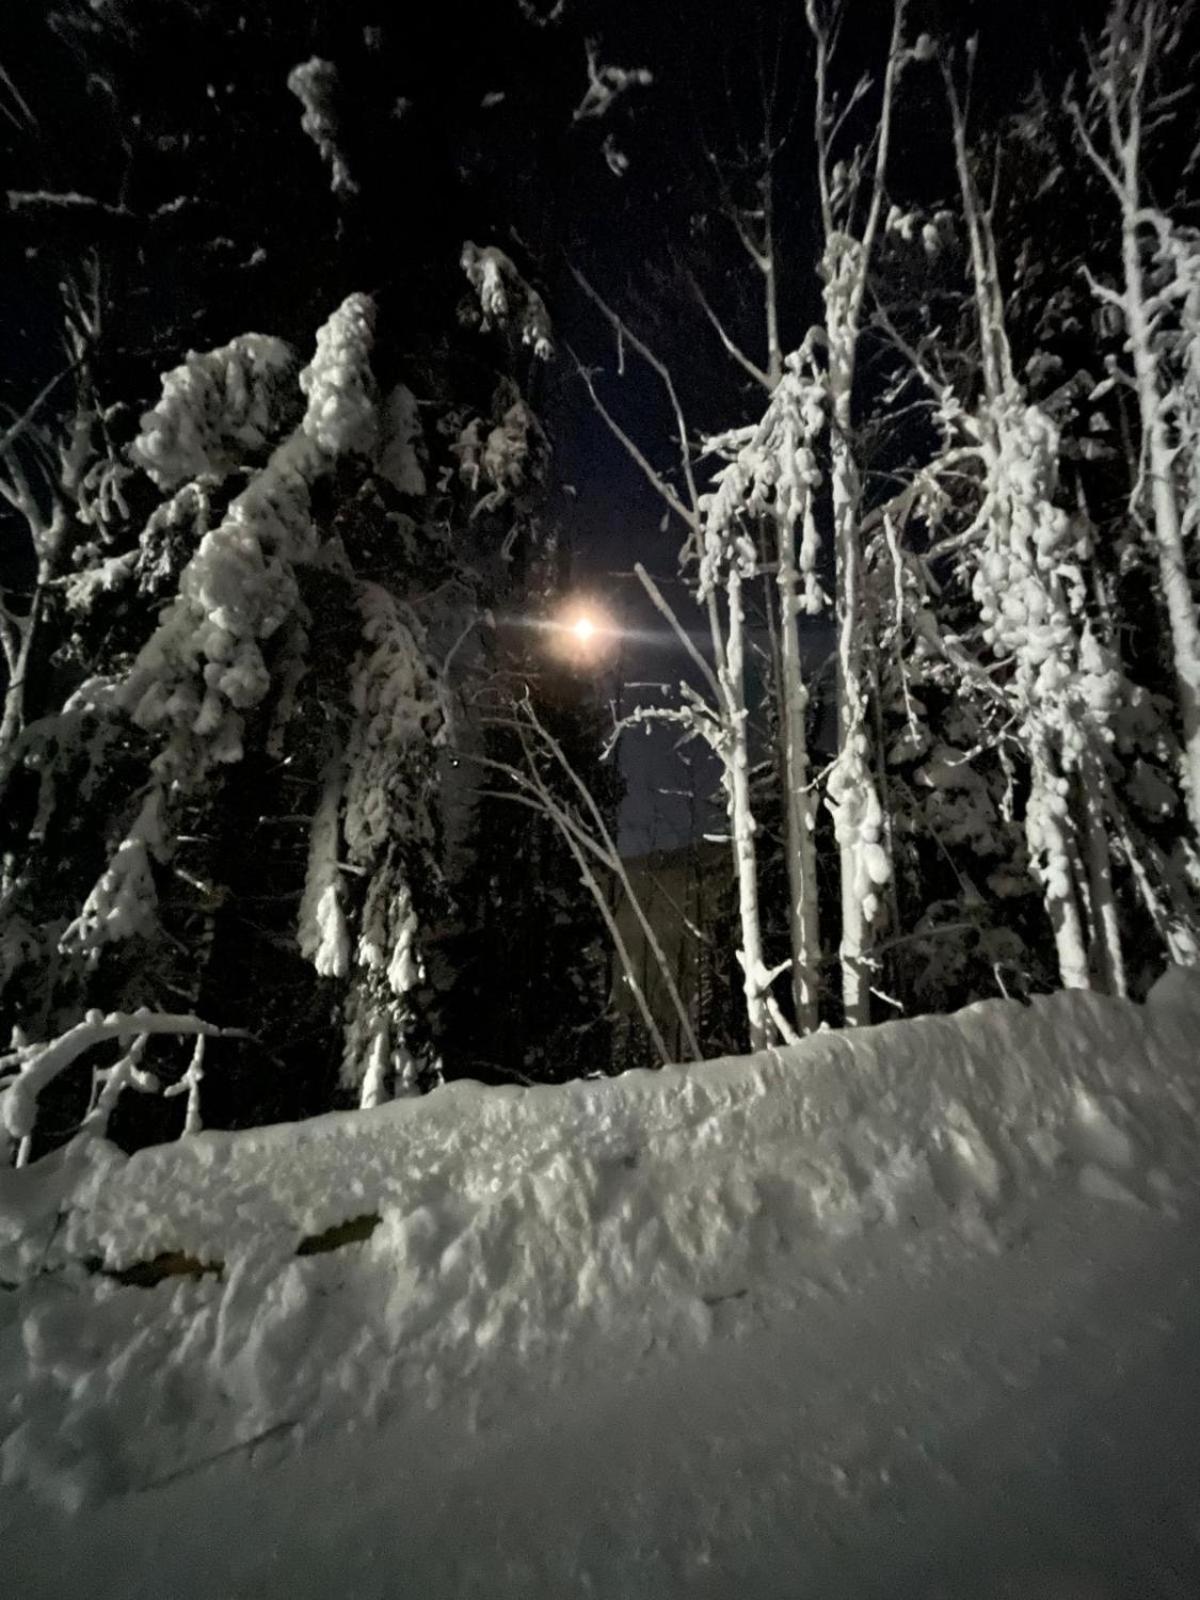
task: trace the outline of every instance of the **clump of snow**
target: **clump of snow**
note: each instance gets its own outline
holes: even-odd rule
[[[347,753],[346,838],[357,862],[367,861],[383,847],[393,814],[404,805],[403,760],[414,748],[423,749],[441,722],[440,701],[415,618],[383,587],[365,582],[359,591],[363,647],[354,665],[351,698],[356,720]]]
[[[588,85],[585,94],[573,114],[573,122],[602,118],[607,115],[618,99],[634,88],[651,86],[654,81],[652,72],[646,68],[624,68],[601,63],[596,40],[586,40],[585,45],[587,60]]]
[[[554,353],[550,319],[542,298],[523,277],[507,254],[495,246],[479,247],[469,240],[464,243],[461,255],[461,266],[477,296],[485,330],[493,326],[515,326],[522,344],[530,346],[539,359],[549,360]]]
[[[166,734],[154,767],[160,777],[186,782],[198,782],[212,762],[236,762],[242,755],[243,713],[261,703],[271,682],[260,646],[296,613],[298,598],[294,566],[313,557],[320,541],[310,510],[310,490],[343,452],[370,451],[374,442],[373,386],[368,365],[373,338],[373,308],[367,296],[351,295],[318,332],[314,359],[298,378],[308,403],[301,425],[280,444],[231,503],[220,526],[205,534],[180,576],[178,594],[120,688],[120,700],[141,727]],[[196,430],[183,419],[191,414],[182,401],[170,411],[178,431],[190,438]]]
[[[867,741],[861,730],[856,730],[846,741],[830,771],[827,782],[827,805],[833,817],[838,844],[852,862],[854,874],[851,890],[867,921],[872,923],[879,913],[879,890],[890,880],[891,868],[884,842],[884,814],[872,774]]]
[[[421,497],[426,491],[426,480],[418,454],[421,429],[416,397],[404,384],[397,384],[380,409],[380,433],[376,473],[400,493]]]
[[[371,453],[377,430],[373,379],[369,360],[373,344],[375,313],[373,301],[364,294],[351,294],[318,332],[314,360],[299,376],[300,387],[309,400],[303,423],[303,432],[331,456],[353,453]]]
[[[131,829],[121,842],[107,868],[89,894],[78,916],[67,926],[60,939],[60,948],[82,956],[89,966],[95,965],[105,944],[150,934],[157,922],[157,897],[151,865],[152,855],[164,844],[160,816],[161,795],[156,788],[147,796]]]
[[[339,79],[336,65],[322,58],[314,57],[292,69],[287,80],[287,87],[301,102],[303,109],[301,124],[303,130],[316,145],[330,172],[330,189],[337,196],[353,195],[358,190],[339,142],[340,125],[336,107]]]
[[[454,1405],[467,1394],[476,1415],[526,1389],[554,1387],[604,1364],[634,1370],[648,1348],[686,1351],[725,1337],[725,1305],[786,1289],[785,1262],[794,1252],[892,1228],[898,1249],[928,1229],[949,1229],[969,1249],[992,1253],[1028,1227],[1033,1201],[1066,1185],[1095,1201],[1168,1213],[1196,1188],[1200,1078],[1193,1043],[1200,1020],[1200,977],[1172,973],[1143,1007],[1076,991],[1022,1004],[986,1001],[959,1014],[815,1036],[792,1048],[680,1069],[521,1091],[452,1084],[420,1100],[237,1135],[209,1133],[121,1161],[98,1141],[47,1199],[39,1169],[0,1175],[0,1276],[19,1286],[0,1300],[11,1370],[3,1474],[66,1504],[143,1484],[285,1425],[297,1430]],[[167,1278],[155,1289],[124,1288],[79,1266],[94,1257],[112,1272],[169,1252],[220,1268],[220,1277]],[[328,1230],[357,1220],[353,1243],[330,1249]]]
[[[248,455],[265,450],[280,422],[280,398],[295,377],[296,355],[285,342],[269,336],[247,334],[207,353],[190,352],[182,365],[163,375],[161,399],[141,420],[141,431],[131,447],[131,455],[161,489],[173,491],[193,479],[204,478],[220,481],[245,464]]]
[[[477,418],[467,424],[450,448],[459,461],[459,476],[478,497],[472,511],[473,517],[498,508],[538,477],[545,448],[545,438],[538,419],[511,384],[505,383],[499,387],[494,403],[500,412],[499,420],[489,428],[486,422]]]
[[[102,594],[113,592],[124,584],[132,574],[137,557],[136,551],[109,557],[66,576],[64,588],[64,597],[67,608],[74,612],[87,613]]]
[[[312,963],[319,976],[344,977],[349,969],[350,941],[343,909],[339,862],[340,828],[339,821],[342,792],[341,760],[339,756],[327,773],[321,797],[311,823],[307,874],[298,918],[297,939],[301,954]]]

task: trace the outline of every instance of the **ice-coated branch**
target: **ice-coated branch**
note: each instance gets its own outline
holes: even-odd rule
[[[617,845],[610,832],[602,812],[590,790],[572,765],[559,742],[542,723],[531,703],[526,699],[518,710],[541,748],[548,753],[576,791],[591,822],[591,831],[603,850],[606,860],[620,881],[657,963],[692,1059],[699,1059],[701,1054],[686,1008],[677,988],[675,978],[652,923],[635,892]],[[536,760],[527,760],[527,767],[537,773]]]
[[[687,654],[697,668],[716,699],[720,698],[720,686],[711,666],[698,649],[651,575],[647,571],[639,561],[633,568],[651,602],[669,624]]]

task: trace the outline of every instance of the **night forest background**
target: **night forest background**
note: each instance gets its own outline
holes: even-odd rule
[[[512,0],[468,8],[118,0],[57,6],[19,0],[7,7],[0,87],[4,172],[0,557],[11,710],[0,747],[0,1044],[10,1075],[88,1019],[124,1018],[45,1080],[35,1128],[9,1126],[18,1159],[60,1143],[98,1113],[126,1147],[176,1136],[192,1105],[215,1128],[302,1117],[463,1078],[529,1085],[786,1041],[798,1032],[1076,985],[1142,995],[1168,959],[1191,959],[1200,878],[1188,798],[1186,680],[1144,486],[1147,450],[1127,316],[1095,287],[1123,283],[1122,214],[1081,130],[1104,136],[1103,74],[1125,95],[1140,39],[1153,41],[1142,166],[1146,287],[1187,543],[1183,578],[1194,596],[1198,315],[1191,6],[915,1],[900,9],[902,42],[878,230],[869,257],[845,422],[837,420],[829,251],[868,210],[895,11],[871,0],[819,7],[847,159],[824,167],[814,130],[818,38],[803,5]],[[317,334],[353,296],[370,372],[354,379],[370,425],[304,482],[304,541],[260,546],[286,604],[257,630],[252,677],[225,680],[220,754],[190,700],[129,698],[202,544],[305,422],[304,378]],[[725,676],[709,721],[694,706],[733,638],[731,573],[745,614],[745,816],[734,814]],[[201,421],[164,420],[170,450],[203,462],[190,479],[140,445],[167,372],[227,350],[187,391]],[[804,696],[787,698],[775,532],[811,531],[795,571],[813,601],[794,621]],[[820,911],[797,983],[795,716],[811,768],[809,903]],[[581,594],[614,619],[621,645],[601,658],[554,648],[556,619]],[[837,529],[838,437],[856,474],[853,594]],[[752,836],[763,976],[746,957],[746,885],[729,862]],[[128,1022],[139,1010],[227,1029],[198,1055],[192,1038]],[[1064,680],[1051,682],[1021,631],[1050,627]],[[764,258],[769,257],[779,365],[763,339]],[[641,562],[681,622],[676,630],[633,574]],[[1016,621],[1003,600],[1027,581],[1038,593]],[[686,501],[690,477],[737,506]],[[851,901],[866,941],[846,956]],[[854,636],[853,682],[838,650]]]

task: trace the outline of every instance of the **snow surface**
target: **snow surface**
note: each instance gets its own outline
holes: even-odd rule
[[[593,1595],[1038,1596],[1194,1595],[1200,1588],[1200,1297],[1197,1293],[1200,975],[1173,970],[1142,1007],[1078,992],[812,1039],[762,1056],[529,1091],[452,1084],[421,1100],[244,1134],[208,1133],[125,1159],[99,1140],[0,1183],[0,1363],[6,1407],[0,1547],[20,1595]],[[221,1275],[131,1288],[79,1264],[96,1257],[115,1272],[171,1251],[222,1267]],[[381,1220],[363,1241],[322,1250],[323,1231],[370,1214]]]

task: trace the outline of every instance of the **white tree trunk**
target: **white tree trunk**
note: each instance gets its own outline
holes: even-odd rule
[[[1066,821],[1066,803],[1058,791],[1059,773],[1043,734],[1036,734],[1030,745],[1031,791],[1026,810],[1026,831],[1031,860],[1042,888],[1047,914],[1052,926],[1062,987],[1089,990],[1092,986],[1085,933],[1075,882],[1075,854]]]
[[[1162,385],[1148,316],[1139,235],[1137,175],[1127,159],[1122,243],[1125,280],[1125,309],[1143,433],[1160,582],[1169,621],[1183,745],[1181,778],[1192,835],[1200,842],[1200,627],[1186,567],[1181,514],[1174,471],[1174,455],[1164,415]]]
[[[756,828],[751,801],[748,721],[744,690],[744,624],[740,574],[734,566],[727,576],[728,638],[720,675],[725,703],[728,747],[725,753],[724,777],[736,876],[742,944],[739,957],[742,968],[750,1047],[753,1052],[765,1048],[772,1036],[765,990],[766,972],[761,934],[755,834]]]
[[[832,495],[837,578],[836,616],[838,633],[837,664],[838,761],[845,766],[845,777],[854,782],[861,777],[851,759],[857,741],[864,731],[864,698],[861,677],[861,639],[859,630],[861,569],[858,526],[859,490],[857,469],[850,444],[850,373],[834,365],[831,374],[834,408],[832,448]],[[845,1026],[863,1026],[870,1022],[870,950],[871,928],[860,889],[863,878],[860,839],[856,827],[838,826],[842,923],[840,953]]]
[[[780,633],[780,713],[789,895],[789,927],[792,964],[792,990],[796,1027],[801,1034],[813,1033],[818,1025],[818,985],[820,954],[819,912],[814,831],[815,807],[811,786],[806,723],[808,694],[803,677],[797,622],[799,607],[794,525],[789,517],[777,518]],[[795,440],[788,439],[787,448],[796,450]]]

